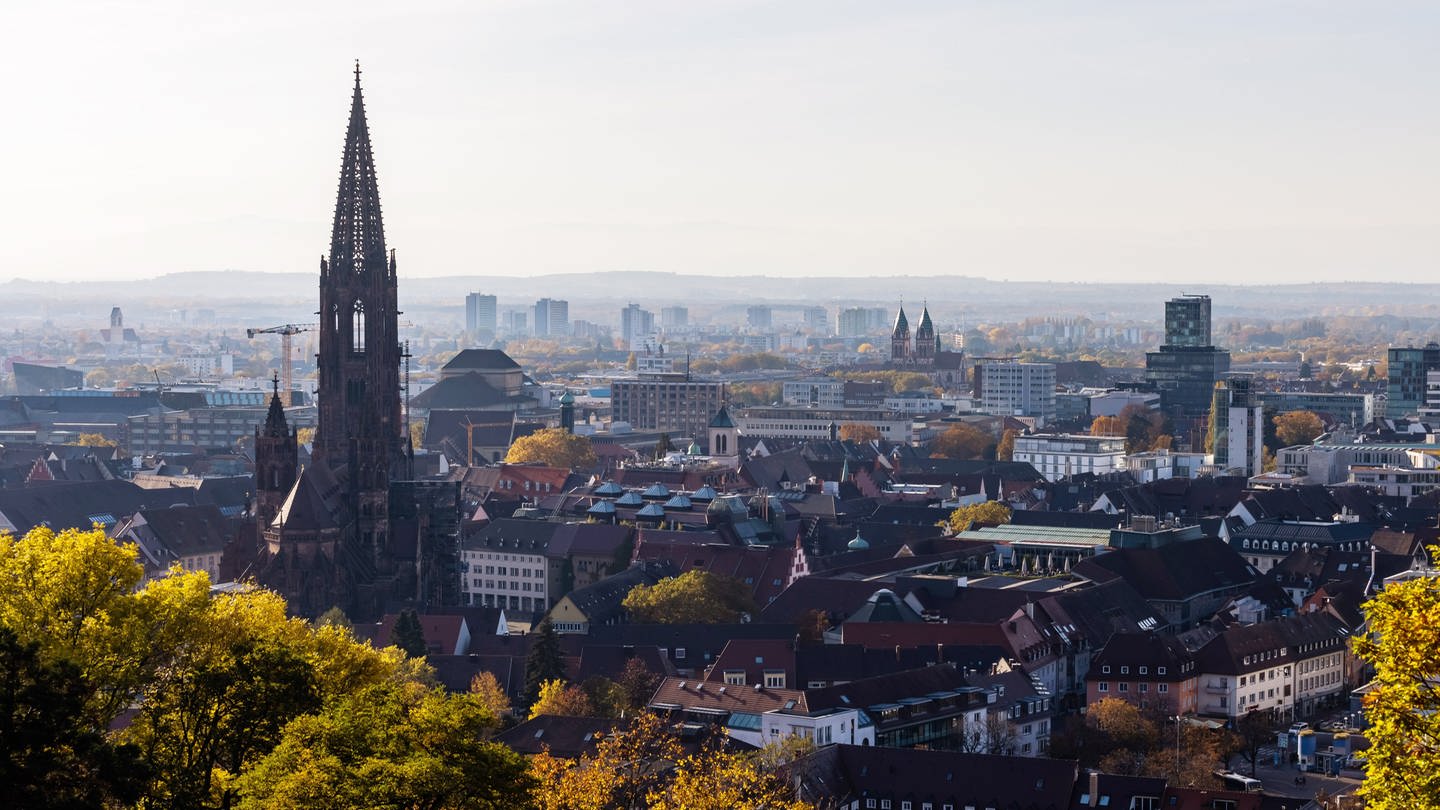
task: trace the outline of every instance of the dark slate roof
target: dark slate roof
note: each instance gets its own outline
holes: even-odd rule
[[[892,590],[882,588],[871,595],[859,609],[845,621],[850,622],[919,622],[923,621],[920,615],[907,605]]]
[[[148,490],[121,479],[96,481],[51,483],[21,488],[0,490],[0,514],[13,523],[20,534],[42,523],[56,529],[73,528],[88,529],[97,521],[109,528],[121,518],[145,507],[162,508],[177,504],[191,505],[196,502],[195,491],[189,487]]]
[[[510,749],[522,754],[533,755],[545,752],[561,758],[577,758],[583,755],[593,753],[597,744],[608,735],[629,725],[628,720],[606,718],[542,715],[526,721],[497,735],[495,740]]]
[[[1075,512],[1067,511],[1014,510],[1010,521],[1012,525],[1055,527],[1105,529],[1114,529],[1118,524],[1118,517],[1104,512],[1088,511]]]
[[[522,367],[503,351],[495,349],[465,349],[456,354],[443,368],[444,371],[453,372],[471,369],[496,370],[514,370]]]
[[[702,669],[712,663],[731,639],[742,638],[763,638],[792,639],[797,632],[794,624],[745,623],[741,624],[621,624],[590,627],[587,643],[611,645],[652,646],[670,651],[670,659],[676,668]],[[687,654],[682,658],[676,654],[682,648]]]
[[[967,806],[1031,810],[1066,810],[1080,774],[1077,761],[1029,757],[1013,757],[914,749],[890,748],[839,744],[823,747],[797,763],[792,770],[802,799],[825,806],[844,806],[863,799],[890,799],[894,808],[907,799],[916,807],[927,801],[937,808],[949,804],[959,809]]]
[[[662,579],[677,575],[677,569],[667,561],[648,561],[639,563],[625,570],[573,591],[566,597],[583,613],[590,624],[604,624],[623,615],[622,602],[632,589],[640,585],[653,585]]]
[[[479,373],[471,372],[463,375],[443,379],[410,399],[411,405],[416,408],[435,410],[476,409],[507,404],[512,400],[506,393],[495,388]]]
[[[1240,587],[1252,583],[1258,576],[1258,572],[1224,542],[1214,538],[1172,543],[1156,549],[1124,549],[1112,551],[1080,562],[1074,568],[1074,574],[1099,582],[1107,582],[1117,577],[1129,582],[1145,599],[1172,600],[1187,599],[1203,593],[1229,587]]]
[[[1194,676],[1194,672],[1182,670],[1182,665],[1195,660],[1193,655],[1177,638],[1150,633],[1120,633],[1112,636],[1105,645],[1092,656],[1087,680],[1113,680],[1120,671],[1118,667],[1123,666],[1133,667],[1132,672],[1138,673],[1141,666],[1148,666],[1150,674],[1145,678],[1155,680],[1182,681]],[[1104,666],[1111,666],[1110,674],[1105,674]],[[1165,675],[1159,674],[1159,667],[1165,667]]]
[[[314,467],[306,467],[300,474],[273,521],[273,525],[281,526],[287,531],[321,531],[336,528],[340,524],[323,497]]]
[[[1145,484],[1108,490],[1104,494],[1115,507],[1132,515],[1144,515],[1163,516],[1170,513],[1180,516],[1222,515],[1227,513],[1243,498],[1248,481],[1239,475],[1191,479],[1183,478],[1166,479]]]
[[[929,694],[960,689],[968,686],[965,672],[950,664],[935,665],[856,680],[823,688],[806,690],[807,701],[811,711],[835,708],[862,708],[897,702],[906,698],[922,697]]]
[[[1277,541],[1295,544],[1332,545],[1347,543],[1367,543],[1375,531],[1375,526],[1360,522],[1300,522],[1275,518],[1262,520],[1232,533],[1231,538],[1232,546],[1244,539]]]
[[[215,505],[198,505],[156,509],[145,509],[140,512],[154,538],[178,557],[202,554],[219,554],[236,535],[238,523],[224,517]]]
[[[803,686],[812,681],[846,682],[949,662],[962,669],[987,671],[1008,654],[1000,646],[943,644],[902,648],[898,650],[866,648],[863,644],[809,644],[799,646],[795,652],[797,684]]]
[[[1338,618],[1327,613],[1315,612],[1247,625],[1230,627],[1204,644],[1197,654],[1203,671],[1224,674],[1239,674],[1274,666],[1282,661],[1293,662],[1300,658],[1296,653],[1300,645],[1319,645],[1316,650],[1332,652],[1345,649],[1349,644],[1350,631]],[[1289,650],[1287,658],[1267,657],[1283,648]],[[1319,653],[1312,651],[1304,657]]]

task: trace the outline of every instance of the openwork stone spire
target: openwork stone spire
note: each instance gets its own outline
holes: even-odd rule
[[[338,273],[348,269],[356,273],[385,273],[387,266],[383,226],[377,180],[360,81],[360,68],[357,60],[352,105],[344,148],[333,227],[330,260],[332,270]]]

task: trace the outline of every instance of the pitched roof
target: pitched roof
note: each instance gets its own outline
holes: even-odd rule
[[[511,402],[510,396],[493,386],[478,372],[470,372],[465,374],[442,379],[424,391],[411,398],[410,403],[414,408],[434,410],[472,409],[505,405]]]
[[[442,371],[455,372],[471,370],[518,370],[522,367],[503,351],[495,349],[483,349],[473,348],[463,350],[458,353],[442,367]]]
[[[1099,582],[1106,582],[1118,577],[1128,582],[1146,599],[1172,600],[1189,598],[1218,589],[1248,585],[1257,578],[1258,572],[1227,544],[1215,538],[1203,538],[1198,540],[1177,542],[1154,549],[1120,549],[1083,560],[1073,568],[1075,574]]]
[[[892,748],[835,744],[820,749],[799,761],[791,770],[802,799],[826,806],[848,806],[851,802],[881,798],[892,800],[892,807],[908,799],[915,807],[926,801],[934,806],[1016,808],[1024,810],[1063,810],[1067,808],[1080,771],[1077,761],[1032,757],[999,756],[906,748]]]
[[[805,692],[799,690],[746,686],[730,686],[675,676],[671,676],[664,679],[649,703],[653,709],[674,709],[718,715],[728,715],[732,713],[758,714],[783,709],[794,709],[804,712],[808,711]]]
[[[576,758],[593,752],[600,741],[630,724],[629,720],[607,718],[542,715],[523,722],[496,735],[496,741],[521,754],[533,755],[547,752],[554,756],[565,758]]]
[[[314,467],[305,467],[300,473],[271,525],[282,527],[285,531],[321,531],[338,528],[340,523],[320,492]]]

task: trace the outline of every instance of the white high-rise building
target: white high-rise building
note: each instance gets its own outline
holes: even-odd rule
[[[1056,366],[1048,363],[1028,363],[1009,360],[981,361],[975,368],[975,398],[979,401],[982,412],[993,415],[1035,418],[1037,427],[1042,427],[1054,421],[1056,410],[1055,398]]]

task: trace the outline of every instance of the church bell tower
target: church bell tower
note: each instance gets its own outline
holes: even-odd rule
[[[401,414],[400,371],[402,352],[398,338],[397,280],[394,254],[386,249],[377,179],[357,65],[352,103],[343,154],[329,256],[320,262],[318,384],[318,420],[312,455],[338,473],[355,516],[350,539],[379,560],[387,543],[389,483],[392,477],[405,477],[407,437]]]

